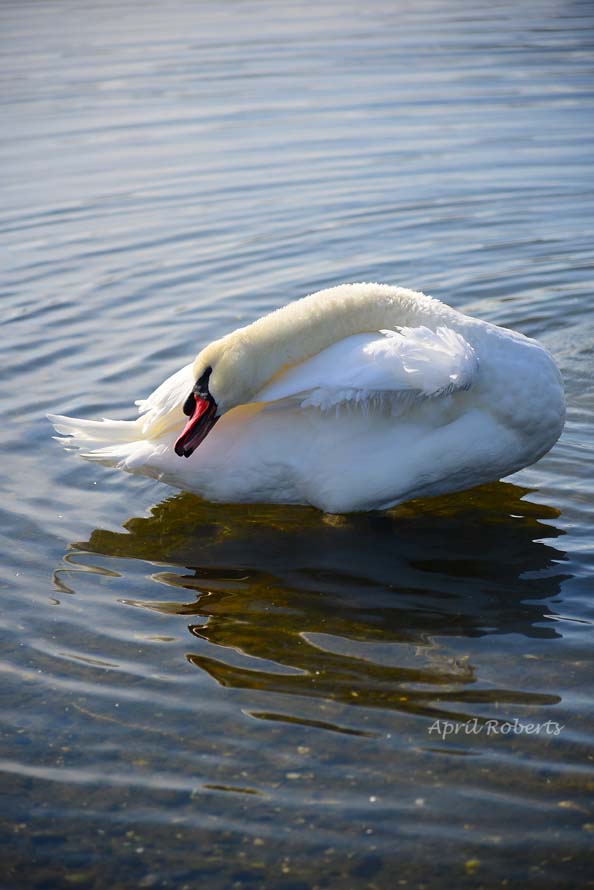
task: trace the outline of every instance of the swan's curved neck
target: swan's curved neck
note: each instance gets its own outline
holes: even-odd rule
[[[408,289],[376,284],[350,284],[321,291],[294,302],[211,344],[200,353],[194,366],[195,374],[212,365],[211,389],[225,410],[248,401],[281,370],[305,360],[337,341],[353,334],[404,325],[408,326],[423,324],[432,327],[446,323],[455,312],[439,301]]]

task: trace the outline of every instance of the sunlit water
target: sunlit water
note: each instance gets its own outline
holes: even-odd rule
[[[593,530],[594,22],[590,3],[343,2],[299,5],[250,2],[58,3],[2,3],[2,344],[1,415],[2,458],[2,887],[346,888],[586,886],[594,837],[592,730]],[[53,443],[45,412],[129,418],[131,405],[215,337],[309,291],[352,280],[377,280],[422,289],[463,310],[541,338],[557,357],[568,389],[568,423],[559,445],[539,464],[500,483],[445,499],[405,505],[389,513],[328,518],[309,508],[220,506],[77,460]],[[543,725],[537,734],[501,730],[510,723]],[[437,719],[462,728],[450,736],[432,729]]]

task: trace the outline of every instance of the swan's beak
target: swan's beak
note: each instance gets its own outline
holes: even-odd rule
[[[183,431],[176,441],[174,447],[175,452],[178,456],[189,457],[202,442],[219,418],[217,414],[217,405],[212,396],[203,397],[193,392],[184,406],[185,413],[191,413],[185,409],[192,396],[195,402],[191,415]]]

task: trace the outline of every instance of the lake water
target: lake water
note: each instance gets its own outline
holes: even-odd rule
[[[340,889],[584,886],[590,879],[594,838],[592,697],[594,476],[594,10],[589,2],[466,3],[461,0],[305,4],[247,2],[21,2],[0,7],[2,92],[1,309],[2,334],[1,461],[2,887]],[[562,440],[539,464],[506,480],[449,498],[408,504],[387,513],[328,518],[309,508],[212,505],[159,484],[84,463],[56,446],[45,413],[130,418],[131,406],[214,337],[308,292],[342,281],[377,280],[423,290],[462,310],[540,338],[558,358],[567,389],[568,421]]]

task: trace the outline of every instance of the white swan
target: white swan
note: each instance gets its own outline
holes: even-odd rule
[[[58,441],[80,448],[84,457],[134,473],[143,473],[216,501],[296,503],[310,504],[330,513],[385,508],[414,497],[443,494],[501,478],[541,458],[557,440],[564,424],[565,406],[561,378],[552,357],[540,344],[520,334],[464,315],[432,298],[403,288],[374,284],[349,284],[321,291],[290,304],[214,342],[138,405],[140,415],[135,421],[92,421],[49,415],[58,433],[68,437]]]

